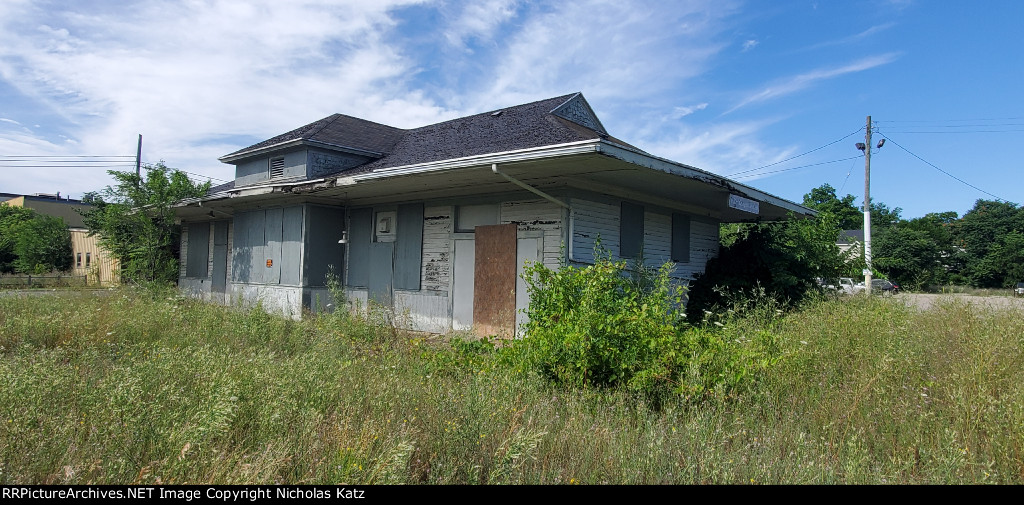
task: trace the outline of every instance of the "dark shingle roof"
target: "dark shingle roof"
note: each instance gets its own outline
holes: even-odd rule
[[[856,242],[864,242],[864,230],[842,230],[839,235],[837,240],[837,244],[852,244]]]
[[[299,139],[316,141],[346,147],[381,153],[387,153],[402,136],[403,130],[374,122],[341,114],[334,114],[327,117],[293,130],[226,155],[222,158],[233,157],[285,142]]]
[[[478,155],[600,138],[597,132],[550,114],[552,110],[574,95],[566,95],[469,116],[409,130],[388,156],[351,170],[356,172]]]
[[[359,173],[379,169],[582,141],[606,138],[626,146],[630,145],[580,123],[587,123],[603,129],[580,93],[574,93],[451,120],[414,129],[404,130],[340,114],[336,114],[222,157],[235,159],[241,154],[297,139],[305,139],[381,153],[384,156],[365,164],[334,173]],[[580,106],[572,109],[585,116],[569,120],[570,115],[560,112],[552,114],[553,110],[564,104]],[[577,97],[583,103],[569,102]]]

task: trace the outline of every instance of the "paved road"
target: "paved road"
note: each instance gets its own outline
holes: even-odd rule
[[[932,294],[902,293],[895,296],[909,305],[925,310],[930,308],[939,301],[945,299],[953,299],[976,305],[995,308],[1012,308],[1024,311],[1024,298],[1020,297],[1015,298],[1008,296],[980,296],[961,294]]]

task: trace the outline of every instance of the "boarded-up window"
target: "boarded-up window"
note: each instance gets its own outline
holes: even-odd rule
[[[469,233],[473,233],[476,226],[489,225],[493,225],[498,223],[498,205],[471,205],[469,206],[460,206],[456,207],[456,232]]]
[[[373,209],[354,209],[350,214],[348,248],[348,285],[354,287],[368,287],[369,271],[370,245],[373,233]]]
[[[411,204],[398,206],[397,218],[398,222],[394,253],[394,288],[398,289],[415,290],[420,290],[420,277],[422,258],[424,211],[423,204]]]
[[[644,207],[622,201],[620,211],[620,258],[636,258],[641,255],[643,246],[644,228]]]
[[[236,213],[234,224],[235,233],[232,254],[232,278],[235,282],[255,284],[270,284],[299,285],[301,258],[299,253],[302,239],[302,206]]]
[[[194,223],[188,226],[188,238],[186,262],[186,277],[195,278],[207,278],[208,270],[209,246],[209,223]],[[87,267],[89,262],[87,259]]]
[[[690,261],[690,217],[682,214],[674,213],[672,216],[672,234],[671,238],[672,242],[671,257],[672,261],[686,263]]]

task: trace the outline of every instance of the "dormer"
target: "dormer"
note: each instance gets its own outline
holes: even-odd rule
[[[278,182],[283,183],[314,179],[360,166],[385,156],[401,137],[403,130],[348,116],[335,114],[294,130],[221,157],[220,161],[237,166],[234,187],[239,187]]]

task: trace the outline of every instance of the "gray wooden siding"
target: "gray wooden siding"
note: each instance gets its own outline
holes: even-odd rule
[[[424,208],[421,283],[422,290],[448,294],[451,277],[451,234],[453,230],[453,206],[428,206]]]
[[[284,174],[282,179],[302,178],[306,176],[307,153],[304,149],[283,154],[276,154],[272,156],[267,156],[236,165],[236,176],[235,183],[236,187],[256,184],[269,181],[269,162],[271,158],[284,156]]]
[[[543,256],[541,261],[550,268],[556,268],[561,264],[563,238],[562,231],[562,207],[545,200],[533,200],[529,201],[517,201],[503,202],[500,207],[500,224],[516,223],[518,232],[537,231],[543,233]]]
[[[619,222],[620,206],[616,204],[577,199],[571,199],[572,257],[574,261],[582,263],[593,263],[594,240],[600,235],[602,247],[609,251],[615,258],[619,258]],[[718,222],[690,216],[689,235],[690,261],[677,263],[673,276],[682,279],[691,279],[695,273],[702,272],[708,260],[718,254],[719,246]],[[645,209],[644,216],[644,256],[646,265],[657,267],[670,260],[672,253],[672,213]]]
[[[357,166],[369,162],[369,158],[359,156],[308,149],[307,171],[306,176],[309,178],[317,178],[327,174],[336,172]]]
[[[708,260],[718,255],[720,242],[719,237],[719,222],[701,220],[693,217],[690,223],[690,263],[677,263],[675,275],[685,278],[692,279],[694,274],[703,272]]]
[[[574,260],[586,263],[593,263],[595,240],[600,236],[601,246],[615,257],[619,257],[619,228],[620,206],[585,200],[573,199],[571,203],[572,254]]]

